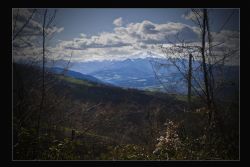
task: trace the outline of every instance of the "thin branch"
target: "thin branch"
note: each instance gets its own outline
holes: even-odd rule
[[[161,81],[156,72],[152,63],[152,61],[149,61],[150,63],[156,78],[164,88],[167,93],[168,91],[168,90],[165,86],[165,84]]]
[[[13,42],[19,34],[20,34],[30,21],[31,20],[33,16],[36,11],[36,10],[35,8],[30,16],[19,30],[14,36],[12,40]]]
[[[52,16],[49,20],[46,26],[46,30],[48,28],[55,18],[56,16],[57,10],[54,10],[54,12]]]

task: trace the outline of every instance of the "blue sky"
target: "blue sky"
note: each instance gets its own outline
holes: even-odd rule
[[[193,23],[191,19],[195,16],[190,9],[181,8],[177,9],[159,8],[109,8],[63,9],[59,8],[56,17],[54,21],[55,27],[48,28],[48,32],[54,33],[53,39],[47,42],[50,53],[48,57],[55,60],[60,59],[68,59],[69,55],[73,54],[72,61],[83,61],[122,60],[128,58],[143,58],[150,55],[144,54],[150,52],[159,57],[165,56],[159,46],[171,47],[169,41],[176,42],[176,35],[180,33],[180,36],[187,44],[198,45],[200,40],[200,33],[199,26]],[[239,47],[239,9],[209,9],[209,19],[211,32],[214,44],[224,43],[213,50],[218,54],[222,54],[225,50]],[[41,44],[35,45],[34,41],[39,37],[36,36],[23,37],[26,41],[30,40],[28,47],[24,47],[15,53],[19,54],[22,52],[29,56],[41,54]],[[29,24],[29,28],[24,31],[40,30],[42,22],[34,19]],[[30,14],[32,10],[22,9],[19,15],[27,18]],[[23,45],[23,39],[14,41],[20,45]],[[21,20],[16,25],[22,26]],[[226,23],[222,30],[218,32],[224,24]],[[233,14],[228,21],[227,20],[231,14]],[[16,9],[13,13],[15,16]],[[53,11],[54,9],[48,10]]]
[[[165,23],[170,21],[179,22],[185,22],[185,19],[181,18],[181,15],[187,10],[185,9],[130,9],[126,9],[120,8],[122,9],[58,9],[57,21],[58,25],[63,26],[65,33],[60,35],[62,39],[68,39],[79,36],[80,33],[85,33],[89,35],[93,35],[102,32],[106,31],[111,32],[115,26],[114,27],[113,22],[117,17],[122,17],[124,21],[124,24],[140,22],[144,20],[148,20],[152,21],[156,23]]]
[[[65,40],[69,40],[75,37],[78,37],[80,33],[84,33],[88,35],[93,35],[97,34],[101,32],[109,32],[113,31],[114,25],[112,24],[115,19],[119,17],[123,17],[124,24],[140,22],[147,20],[151,21],[155,23],[178,22],[186,24],[192,25],[192,22],[183,18],[182,15],[188,12],[191,9],[181,8],[177,9],[155,8],[149,8],[145,9],[141,8],[107,8],[103,9],[97,8],[88,8],[84,9],[57,9],[58,11],[56,19],[56,23],[60,28],[60,26],[64,27],[64,32],[57,36],[58,39]],[[213,18],[213,22],[212,24],[214,29],[217,31],[222,24],[229,16],[233,10],[231,9],[212,9],[211,12],[211,18]],[[239,10],[236,9],[234,14],[228,23],[226,24],[225,29],[234,30],[239,30]]]

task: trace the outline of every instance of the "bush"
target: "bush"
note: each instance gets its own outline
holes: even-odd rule
[[[13,148],[14,153],[13,158],[15,159],[28,160],[33,159],[33,158],[35,155],[36,147],[38,143],[38,141],[36,137],[35,129],[33,128],[29,129],[29,130],[25,128],[21,127],[19,131],[18,130],[17,138],[17,142],[14,146]]]
[[[75,141],[71,141],[70,139],[66,138],[65,139],[61,141],[55,140],[52,143],[48,149],[48,150],[43,152],[41,156],[42,159],[59,160],[76,160],[80,159],[80,156],[76,154],[75,149],[80,146],[80,143]]]
[[[152,154],[150,153],[142,146],[131,144],[127,144],[125,145],[121,145],[113,147],[109,147],[110,151],[108,154],[102,156],[103,159],[116,160],[151,160],[157,158]]]
[[[205,131],[198,137],[192,137],[192,135],[184,134],[181,127],[181,123],[178,123],[168,120],[165,125],[167,126],[166,130],[165,135],[159,137],[153,153],[157,156],[158,159],[171,160],[218,160],[237,159],[237,153],[232,153],[232,141],[226,140],[227,136],[223,136],[222,134],[217,132],[218,127],[214,126],[209,131]]]

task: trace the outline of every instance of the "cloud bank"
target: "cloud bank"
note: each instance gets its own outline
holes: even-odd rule
[[[143,54],[149,51],[162,58],[164,54],[159,46],[166,45],[171,48],[172,43],[177,43],[183,40],[191,45],[199,43],[200,39],[199,28],[195,26],[191,26],[183,23],[175,22],[168,22],[160,24],[147,20],[141,22],[124,24],[122,18],[120,17],[113,20],[114,27],[112,32],[104,32],[94,35],[88,35],[81,33],[78,37],[71,40],[63,41],[58,41],[55,47],[48,47],[49,54],[48,58],[53,59],[68,59],[72,52],[72,61],[116,60],[120,60],[128,58],[140,58],[151,55]],[[219,33],[212,32],[213,44],[220,43],[224,43],[216,48],[216,54],[224,53],[225,48],[235,48],[239,47],[239,32],[226,30],[224,30]],[[34,53],[39,54],[42,50],[38,47],[32,47],[32,42],[28,49],[23,46],[23,51],[28,55],[34,55]],[[47,30],[50,33],[60,33],[63,31],[63,27],[54,27]],[[32,21],[30,26],[34,28],[41,28],[41,24],[35,21]],[[195,16],[189,13],[183,17],[186,19],[190,19]],[[23,15],[29,15],[30,13],[26,11]]]

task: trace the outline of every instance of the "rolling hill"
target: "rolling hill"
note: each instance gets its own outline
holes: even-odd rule
[[[68,70],[65,70],[65,69],[58,67],[50,67],[52,68],[47,68],[47,70],[55,74],[61,74],[65,76],[71,77],[77,79],[90,81],[91,82],[100,83],[104,84],[104,82],[90,75],[86,75],[79,72],[74,71],[66,69]]]

